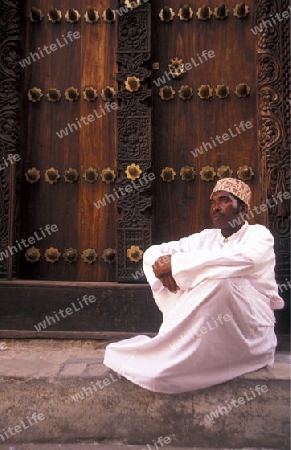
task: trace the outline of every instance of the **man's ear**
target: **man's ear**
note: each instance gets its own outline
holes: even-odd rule
[[[239,211],[243,214],[247,214],[248,210],[248,205],[246,204],[241,204],[239,207]]]

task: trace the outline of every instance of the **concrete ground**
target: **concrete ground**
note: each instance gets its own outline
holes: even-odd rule
[[[0,344],[0,450],[161,450],[161,446],[155,443],[159,436],[170,436],[172,442],[162,448],[176,450],[229,450],[233,449],[258,450],[290,450],[290,354],[285,351],[277,351],[275,365],[245,375],[229,382],[204,390],[171,396],[147,391],[122,378],[112,382],[104,389],[87,390],[98,380],[102,382],[111,375],[118,377],[103,364],[104,349],[108,341],[49,340],[17,340],[1,339]],[[268,386],[267,394],[220,417],[212,423],[206,420],[207,413],[224,404],[243,395],[258,384]],[[19,434],[9,435],[8,428],[18,426],[23,419],[26,423],[33,413],[43,413],[45,420],[22,429]],[[73,400],[74,395],[83,391],[83,399]],[[6,439],[1,443],[1,433]]]
[[[82,340],[60,340],[46,339],[16,340],[2,339],[0,342],[0,376],[2,380],[8,378],[21,379],[25,378],[27,381],[31,376],[35,379],[43,379],[44,377],[51,380],[56,378],[61,379],[76,377],[84,379],[94,376],[100,376],[108,374],[109,369],[103,365],[104,350],[110,341]],[[291,358],[288,351],[280,351],[276,353],[275,364],[271,367],[264,368],[239,378],[270,380],[275,379],[290,380],[290,366]]]

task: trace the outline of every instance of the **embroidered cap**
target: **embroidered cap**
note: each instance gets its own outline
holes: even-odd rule
[[[214,192],[219,191],[225,191],[230,193],[241,199],[243,202],[247,204],[250,209],[251,191],[250,187],[247,184],[240,180],[232,178],[223,178],[218,181],[213,190],[210,197],[211,198]]]

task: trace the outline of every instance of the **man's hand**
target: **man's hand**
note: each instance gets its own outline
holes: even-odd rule
[[[171,270],[172,270],[171,263],[171,255],[165,255],[163,256],[162,256],[157,259],[152,267],[154,272],[155,276],[160,279],[160,280],[165,288],[166,287],[170,292],[175,293],[180,289],[172,275]]]
[[[155,275],[158,278],[162,277],[164,275],[171,273],[171,255],[166,255],[162,256],[157,259],[152,267]]]
[[[162,282],[163,286],[167,288],[170,292],[175,293],[180,289],[172,275],[170,273],[165,275],[164,274],[161,278],[160,276],[160,281]]]

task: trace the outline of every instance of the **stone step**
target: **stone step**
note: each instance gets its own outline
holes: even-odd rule
[[[176,448],[207,449],[263,448],[277,450],[290,450],[290,429],[290,357],[288,352],[277,352],[275,365],[245,375],[229,382],[200,391],[174,395],[157,394],[143,389],[118,376],[102,364],[105,346],[109,342],[91,341],[62,341],[46,340],[5,340],[0,346],[0,438],[0,449],[29,450],[28,442],[32,443],[31,449],[48,450],[60,448],[66,450],[92,450],[95,444],[96,450],[110,449],[119,450],[127,449],[155,450]],[[74,400],[73,395],[83,393],[83,399]],[[212,421],[208,416],[215,410],[217,417]],[[257,385],[262,387],[260,396],[256,390]],[[236,407],[230,407],[232,400],[236,400]]]
[[[73,444],[23,444],[12,446],[4,445],[0,445],[0,450],[157,450],[163,448],[158,446],[158,449],[153,446],[149,446],[131,445],[125,445],[121,443],[117,444],[107,444],[93,443],[89,444],[83,443],[77,443]],[[175,447],[169,446],[167,447],[163,447],[164,449],[173,450],[238,450],[233,448],[217,448],[186,447]],[[258,448],[250,447],[246,448],[244,447],[239,450],[279,450],[272,448]]]

